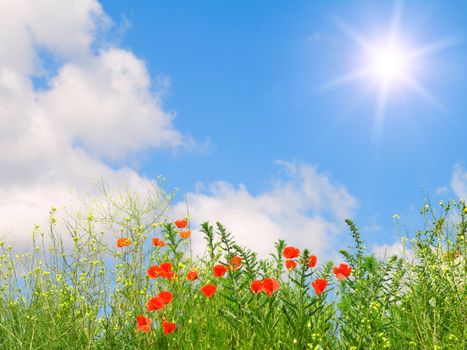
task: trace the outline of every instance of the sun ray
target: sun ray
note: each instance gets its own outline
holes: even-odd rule
[[[331,80],[321,85],[321,90],[324,91],[331,90],[342,86],[354,83],[362,80],[366,76],[371,75],[371,69],[367,67],[346,74]]]
[[[427,102],[431,104],[433,106],[441,110],[445,110],[445,107],[430,91],[425,88],[417,81],[408,76],[403,78],[405,79],[404,80],[410,88],[410,89],[416,93],[421,97]]]
[[[321,91],[326,91],[347,85],[365,82],[370,86],[372,91],[376,91],[374,123],[374,134],[379,135],[384,127],[386,109],[394,92],[400,92],[405,89],[413,93],[432,105],[442,110],[446,109],[435,95],[422,85],[420,81],[420,67],[424,67],[422,59],[456,45],[459,41],[455,35],[447,36],[417,47],[402,39],[401,21],[403,12],[403,1],[397,1],[389,23],[385,39],[377,41],[371,40],[340,18],[334,17],[333,21],[337,27],[357,45],[362,51],[361,67],[355,69],[324,83],[321,87]],[[409,37],[404,34],[404,38]]]
[[[451,35],[431,42],[425,45],[411,50],[407,55],[412,59],[418,59],[445,50],[458,44],[459,40],[455,35]]]
[[[389,40],[392,44],[395,40],[396,41],[399,31],[401,19],[402,18],[403,8],[402,2],[398,1],[400,2],[396,2],[394,8],[389,29],[388,38],[389,36]]]
[[[385,111],[388,91],[388,83],[383,83],[380,87],[378,94],[376,107],[373,127],[374,135],[378,138],[382,131],[384,124]]]
[[[369,42],[356,30],[347,23],[339,18],[335,17],[334,22],[339,29],[343,32],[355,42],[368,52],[372,50],[372,48]]]

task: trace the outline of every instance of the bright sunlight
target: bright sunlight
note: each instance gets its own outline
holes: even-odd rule
[[[404,80],[408,76],[410,75],[410,61],[404,48],[394,44],[387,44],[376,48],[369,57],[369,66],[372,72],[372,75],[384,84],[395,84]]]
[[[347,85],[359,83],[370,87],[371,93],[375,95],[374,131],[378,134],[383,126],[387,107],[391,100],[392,96],[403,91],[416,94],[428,103],[443,110],[442,104],[438,100],[422,82],[431,73],[426,69],[428,57],[455,44],[456,40],[451,36],[428,42],[421,45],[406,41],[405,38],[409,37],[407,28],[401,29],[400,22],[403,9],[398,6],[387,29],[382,28],[381,32],[386,34],[375,38],[374,33],[363,34],[340,19],[336,19],[336,25],[356,44],[359,49],[355,57],[360,57],[359,62],[352,70],[334,78],[327,82],[322,86],[324,90],[333,89]]]

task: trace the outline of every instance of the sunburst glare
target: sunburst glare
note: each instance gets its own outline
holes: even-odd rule
[[[378,79],[385,84],[390,83],[396,83],[402,80],[410,74],[410,62],[409,58],[405,53],[405,48],[401,47],[396,44],[385,44],[375,48],[374,52],[370,55],[368,64],[371,70],[371,73]]]
[[[358,64],[355,69],[347,72],[329,81],[322,86],[324,90],[333,89],[350,84],[361,83],[369,84],[375,96],[375,111],[374,115],[375,131],[379,132],[382,127],[387,106],[390,101],[390,94],[406,90],[414,93],[425,101],[437,107],[443,107],[439,101],[421,82],[420,67],[424,65],[426,57],[455,44],[456,40],[452,36],[433,41],[424,45],[414,45],[402,40],[400,28],[401,8],[397,6],[384,38],[377,40],[371,39],[371,35],[364,36],[342,20],[335,20],[337,25],[360,49]],[[423,75],[430,72],[423,71]]]

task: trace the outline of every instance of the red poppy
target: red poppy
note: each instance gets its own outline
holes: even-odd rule
[[[187,275],[186,279],[190,281],[193,281],[197,279],[198,277],[198,272],[193,270],[194,271],[190,271]]]
[[[190,237],[191,233],[191,231],[189,230],[182,230],[184,231],[180,231],[179,234],[182,239],[185,239]]]
[[[213,266],[213,272],[215,277],[220,277],[224,276],[228,269],[225,265],[220,264]]]
[[[176,327],[176,323],[169,322],[165,320],[162,323],[164,334],[167,335],[175,331]]]
[[[157,297],[161,298],[166,304],[169,303],[173,300],[173,294],[171,292],[165,291],[163,291],[159,293]]]
[[[334,266],[333,271],[335,273],[336,277],[338,280],[342,280],[350,276],[352,270],[351,266],[350,268],[347,264],[340,263],[339,267]]]
[[[327,280],[325,279],[318,279],[314,281],[312,281],[312,285],[314,289],[316,294],[320,295],[325,289],[327,285]]]
[[[172,264],[169,262],[165,262],[159,265],[154,265],[149,267],[147,273],[148,277],[153,278],[161,277],[170,280],[174,278],[175,274],[172,270],[171,272]]]
[[[206,297],[211,298],[214,294],[216,292],[217,288],[215,285],[211,284],[204,285],[201,289],[202,292]]]
[[[153,238],[152,240],[152,244],[155,246],[163,247],[165,246],[165,242],[162,240],[158,238]]]
[[[242,262],[243,258],[239,256],[234,256],[231,260],[232,267],[235,271],[236,270],[242,265]]]
[[[157,296],[150,299],[147,304],[147,311],[149,312],[157,310],[162,310],[164,307],[166,303],[164,299],[158,296]]]
[[[177,220],[174,222],[176,226],[180,229],[185,228],[188,224],[188,219],[185,218]]]
[[[299,249],[292,246],[289,246],[284,248],[283,254],[286,259],[292,259],[296,258],[300,255],[300,251]]]
[[[123,237],[124,238],[119,238],[116,243],[117,247],[119,248],[127,246],[130,246],[132,243],[130,239]]]
[[[170,262],[164,262],[160,264],[160,268],[164,271],[166,272],[170,272],[172,268],[172,263]]]
[[[149,278],[156,278],[160,276],[161,274],[161,268],[159,266],[155,265],[151,266],[150,266],[147,271],[147,274]]]
[[[150,331],[150,329],[149,325],[151,325],[152,321],[151,319],[141,315],[136,317],[137,325],[137,330],[140,330],[146,332],[146,333]]]
[[[285,265],[288,270],[293,269],[295,269],[297,265],[297,263],[293,260],[286,260],[285,263]]]
[[[311,256],[309,256],[308,261],[308,266],[311,267],[315,267],[317,263],[317,257],[313,255]]]
[[[259,293],[263,291],[265,291],[263,284],[264,283],[260,280],[254,280],[251,284],[250,288],[253,293]]]
[[[172,263],[170,262],[162,262],[164,263],[160,264],[161,274],[162,278],[167,278],[165,279],[171,280],[173,277],[174,279],[175,274],[172,270],[171,272],[172,267]]]
[[[279,282],[277,280],[270,278],[264,278],[262,283],[263,285],[264,290],[267,295],[270,296],[276,291],[280,288]]]

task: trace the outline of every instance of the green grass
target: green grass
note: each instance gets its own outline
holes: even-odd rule
[[[206,251],[203,257],[194,260],[191,253],[191,238],[181,239],[177,227],[163,218],[171,197],[159,192],[143,200],[131,193],[113,200],[109,195],[103,206],[89,205],[85,215],[76,214],[59,219],[55,209],[51,210],[50,225],[45,231],[36,226],[28,252],[17,255],[12,247],[0,240],[0,349],[355,349],[465,349],[466,328],[465,291],[465,234],[467,226],[467,211],[465,203],[451,201],[438,207],[438,214],[430,207],[423,208],[424,227],[405,240],[406,254],[381,261],[367,252],[356,226],[347,220],[354,242],[353,246],[341,251],[342,261],[322,262],[318,256],[318,267],[309,267],[306,262],[313,251],[299,246],[301,252],[296,269],[287,272],[283,252],[286,242],[278,241],[269,259],[261,260],[248,248],[237,245],[229,231],[219,223],[202,225],[202,233],[206,241]],[[253,293],[250,288],[252,281],[266,277],[278,280],[281,287],[269,296],[264,293]],[[147,277],[147,267],[170,261],[176,277],[171,280]],[[147,312],[146,303],[161,291],[171,291],[174,300],[159,311]],[[219,264],[229,265],[233,256],[242,256],[242,265],[220,277],[213,276],[213,265]],[[339,281],[333,273],[333,266],[342,262],[352,267],[352,275]],[[139,314],[151,318],[150,332],[136,331],[136,318]],[[324,293],[317,295],[310,283],[319,278],[326,279],[328,283]],[[199,288],[209,283],[216,284],[217,290],[212,298],[204,297]],[[167,335],[163,333],[161,323],[164,319],[177,324],[176,331]],[[133,243],[129,246],[116,248],[116,239],[126,236]],[[166,241],[165,247],[154,247],[151,242],[154,236]],[[186,275],[193,270],[199,271],[199,279],[187,282]],[[110,229],[116,234],[110,243],[103,232]],[[57,220],[64,223],[65,229],[58,229]]]

